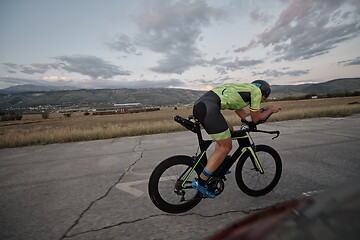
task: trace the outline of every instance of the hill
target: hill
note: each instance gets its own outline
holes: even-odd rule
[[[28,92],[39,92],[58,91],[77,90],[77,88],[65,86],[60,86],[62,87],[56,86],[42,86],[36,85],[26,84],[24,85],[20,85],[12,86],[8,88],[4,89],[0,89],[0,94],[10,94]]]
[[[56,90],[56,88],[46,87],[42,87],[31,85],[25,86],[19,86],[6,89],[0,91],[0,103],[1,109],[16,108],[35,107],[41,105],[49,105],[62,107],[65,106],[87,106],[91,107],[104,106],[112,106],[116,103],[140,103],[144,106],[159,106],[183,104],[193,104],[204,92],[191,90],[167,88],[121,89],[73,90]],[[349,92],[360,91],[360,78],[351,78],[349,79],[339,79],[317,84],[289,85],[273,85],[271,97],[276,98],[291,96],[302,96],[308,94],[322,94],[351,91]]]
[[[329,81],[323,83],[313,84],[289,85],[272,85],[272,92],[270,97],[274,98],[278,98],[292,96],[301,96],[309,94],[323,94],[332,93],[347,92],[351,92],[360,91],[360,78],[349,78],[345,79],[337,79]]]
[[[144,106],[161,106],[181,104],[188,104],[192,103],[202,95],[203,91],[197,91],[181,89],[155,88],[147,88],[145,89],[107,89],[85,90],[58,91],[52,92],[30,92],[0,95],[0,104],[3,108],[7,108],[11,107],[15,108],[34,107],[41,105],[72,106],[72,105],[96,107],[97,106],[112,106],[116,103],[140,103]]]

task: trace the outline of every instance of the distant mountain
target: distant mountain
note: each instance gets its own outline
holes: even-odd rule
[[[323,83],[313,84],[289,85],[272,85],[272,92],[270,97],[274,98],[278,98],[290,96],[301,96],[309,94],[325,94],[329,93],[348,92],[360,91],[360,78],[348,78],[346,79],[337,79],[329,81]]]
[[[41,105],[50,105],[67,106],[76,105],[99,106],[106,106],[113,105],[116,103],[120,104],[131,103],[140,103],[144,106],[161,106],[183,104],[188,104],[192,103],[201,96],[205,92],[189,90],[181,89],[158,88],[147,88],[143,89],[107,89],[85,90],[58,91],[54,92],[31,92],[0,95],[0,102],[1,108],[7,108],[12,107],[16,108],[29,107],[33,107]]]
[[[183,104],[192,104],[205,92],[199,91],[187,90],[183,89],[161,88],[129,89],[113,89],[79,90],[67,90],[62,87],[60,92],[57,87],[43,87],[41,91],[39,86],[26,85],[9,88],[0,91],[0,105],[2,109],[11,107],[16,108],[29,107],[33,107],[41,105],[56,105],[60,106],[85,105],[94,107],[99,106],[108,106],[116,103],[120,104],[129,103],[140,103],[144,106],[159,106]],[[339,79],[317,84],[289,85],[272,85],[271,98],[277,98],[289,96],[303,96],[309,94],[322,94],[351,91],[349,92],[360,91],[360,78],[352,78],[348,79]]]
[[[77,90],[77,88],[65,86],[57,87],[59,86],[43,86],[27,84],[25,85],[21,85],[13,86],[8,88],[2,89],[0,89],[0,94],[11,94],[15,93],[32,92],[39,92],[58,91]]]

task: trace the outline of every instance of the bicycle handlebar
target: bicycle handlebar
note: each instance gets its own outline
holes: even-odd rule
[[[275,131],[271,131],[259,130],[256,128],[252,130],[247,131],[250,132],[258,132],[270,134],[276,134],[276,136],[271,139],[274,139],[276,138],[279,137],[280,133],[281,132],[277,130]]]
[[[277,138],[280,134],[280,131],[276,130],[277,131],[271,131],[259,130],[257,129],[257,125],[264,123],[270,116],[269,117],[263,120],[258,121],[257,123],[244,121],[242,119],[242,122],[247,124],[247,126],[242,127],[242,130],[248,132],[260,132],[270,134],[276,134],[276,136],[271,139],[273,139]]]
[[[261,123],[264,123],[267,119],[257,122],[256,124],[252,122],[242,121],[244,122],[248,125],[243,127],[242,126],[241,130],[247,132],[260,132],[270,134],[276,134],[276,136],[271,139],[273,139],[277,138],[280,134],[280,133],[278,130],[274,131],[257,130],[257,125]],[[197,132],[196,128],[196,124],[193,122],[180,116],[174,116],[174,121],[178,122],[179,123],[186,128],[191,131],[195,133]],[[189,119],[195,119],[195,117],[191,116],[189,116]]]

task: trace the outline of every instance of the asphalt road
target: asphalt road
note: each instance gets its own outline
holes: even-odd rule
[[[197,151],[195,134],[188,132],[184,132],[74,143],[6,149],[0,150],[0,239],[133,239],[203,239],[244,216],[279,202],[319,193],[359,175],[360,169],[359,145],[360,141],[360,114],[345,118],[329,118],[298,120],[265,124],[258,129],[281,130],[281,136],[273,141],[270,135],[258,133],[252,135],[256,143],[272,145],[280,154],[283,162],[283,174],[277,187],[266,196],[255,198],[246,195],[239,190],[232,172],[226,184],[224,192],[214,200],[205,199],[197,207],[186,213],[175,215],[167,214],[157,209],[149,199],[147,191],[147,181],[154,167],[165,158],[178,154],[192,155]]]

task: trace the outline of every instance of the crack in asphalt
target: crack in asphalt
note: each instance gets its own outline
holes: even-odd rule
[[[109,225],[96,229],[92,229],[84,231],[71,234],[70,233],[80,222],[84,215],[92,208],[94,204],[108,196],[108,195],[115,186],[116,185],[121,182],[121,181],[128,172],[142,159],[144,151],[140,149],[141,142],[143,137],[140,137],[139,142],[131,151],[134,152],[140,151],[140,155],[138,159],[137,159],[131,164],[130,164],[126,170],[112,186],[107,190],[105,194],[96,199],[89,204],[86,209],[85,208],[74,222],[65,232],[59,240],[61,240],[93,232],[97,232],[108,229],[124,225],[137,223],[143,221],[159,217],[176,217],[197,216],[203,218],[212,218],[228,214],[234,214],[238,213],[249,214],[261,210],[265,208],[261,208],[246,210],[235,210],[222,212],[212,215],[208,215],[197,213],[170,214],[166,213],[156,214],[150,215],[146,217],[127,221],[124,221],[117,223]]]
[[[71,235],[69,235],[70,231],[76,227],[79,223],[83,216],[91,209],[94,204],[108,196],[108,195],[115,186],[116,185],[117,185],[134,165],[142,159],[144,151],[140,151],[140,155],[138,159],[136,159],[133,163],[129,165],[125,172],[122,174],[121,175],[115,183],[107,190],[105,194],[96,199],[89,204],[87,208],[83,210],[76,220],[74,222],[65,232],[61,237],[59,240],[60,240],[78,235],[79,233]],[[132,150],[134,152],[139,149],[143,138],[143,136],[141,136],[137,145],[136,144]]]
[[[96,229],[92,229],[84,231],[71,234],[70,233],[80,222],[84,215],[92,208],[94,204],[108,196],[108,195],[115,186],[116,185],[121,182],[121,181],[128,172],[141,160],[143,156],[144,150],[140,150],[140,147],[143,137],[140,137],[138,144],[133,147],[132,152],[140,152],[139,158],[135,160],[132,164],[130,164],[126,170],[112,186],[107,190],[105,194],[96,199],[89,204],[87,208],[83,210],[76,220],[74,222],[65,232],[59,240],[61,240],[93,232],[97,232],[108,229],[124,225],[137,223],[143,221],[159,217],[176,217],[197,216],[203,218],[212,218],[228,214],[235,214],[237,213],[248,214],[264,209],[268,207],[259,208],[247,210],[235,210],[222,212],[211,215],[208,215],[197,213],[169,214],[167,213],[153,214],[143,218],[133,219],[135,220],[124,221],[109,225]]]
[[[247,215],[257,211],[262,210],[268,208],[268,206],[266,207],[260,208],[248,210],[249,211],[243,210],[235,210],[223,212],[211,215],[206,215],[198,213],[194,213],[174,214],[165,214],[167,213],[159,214],[154,214],[143,218],[139,218],[134,220],[128,221],[124,221],[114,224],[113,224],[96,229],[92,229],[85,231],[66,236],[68,238],[74,237],[80,235],[89,233],[93,232],[97,232],[108,229],[121,226],[124,225],[137,223],[139,222],[148,220],[153,218],[165,216],[166,217],[180,217],[193,216],[197,216],[203,218],[212,218],[228,214],[240,213],[247,214]]]

